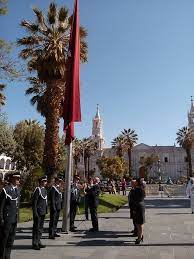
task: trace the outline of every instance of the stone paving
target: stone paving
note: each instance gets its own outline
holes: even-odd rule
[[[129,218],[129,208],[125,206],[115,213],[103,214],[99,214],[99,220],[100,230],[98,234],[87,232],[91,225],[91,221],[82,221],[82,217],[77,219],[76,224],[78,228],[77,232],[66,235],[65,234],[55,240],[47,240],[48,234],[45,229],[42,242],[48,246],[40,251],[35,251],[31,249],[31,222],[19,225],[20,229],[18,231],[12,254],[12,259],[42,258],[53,259],[71,258],[104,259],[102,258],[111,259],[119,258],[123,259],[127,258],[136,259],[146,258],[147,259],[181,259],[185,258],[189,259],[194,258],[194,214],[191,214],[189,206],[189,200],[185,198],[168,198],[150,197],[146,199],[146,221],[144,235],[144,243],[140,245],[134,245],[135,238],[130,236],[129,230],[132,230],[132,224]],[[49,225],[45,224],[46,229]]]

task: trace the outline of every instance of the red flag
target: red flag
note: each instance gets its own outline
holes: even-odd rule
[[[79,21],[78,6],[78,0],[75,0],[74,8],[73,17],[71,28],[70,40],[69,45],[69,57],[67,67],[67,77],[65,94],[64,113],[63,117],[64,119],[64,131],[66,132],[66,136],[65,145],[69,145],[74,138],[74,122],[78,122],[81,121],[81,117],[80,96],[80,31],[79,33],[80,27]]]

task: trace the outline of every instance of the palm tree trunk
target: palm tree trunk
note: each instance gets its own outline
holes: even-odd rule
[[[78,169],[78,161],[77,156],[75,159],[74,157],[75,170],[75,175],[77,175]]]
[[[193,176],[192,169],[192,164],[191,153],[191,149],[187,149],[186,151],[188,160],[189,175],[191,178]]]
[[[90,157],[86,158],[88,159],[87,163],[88,161],[88,181],[90,177]]]
[[[131,175],[131,150],[129,147],[127,151],[128,151],[128,171],[130,177]]]
[[[44,151],[43,166],[45,170],[45,173],[50,177],[54,176],[57,174],[58,168],[58,162],[59,140],[59,124],[61,112],[61,104],[64,94],[64,84],[65,83],[60,80],[54,80],[47,82],[47,93],[46,91],[47,99],[47,111],[45,115],[46,120],[45,121],[45,127],[46,125],[45,134],[45,142]]]
[[[86,180],[87,178],[87,158],[88,157],[84,156],[84,167],[85,173],[84,171],[85,176],[84,176]]]

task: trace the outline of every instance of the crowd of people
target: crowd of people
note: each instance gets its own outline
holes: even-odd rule
[[[41,241],[45,218],[49,208],[50,212],[49,231],[48,239],[54,239],[61,236],[57,231],[57,226],[60,214],[63,204],[63,197],[64,181],[62,177],[55,177],[50,184],[50,188],[48,188],[47,176],[43,176],[39,178],[39,182],[32,195],[32,200],[31,198],[33,217],[32,240],[32,248],[35,250],[39,250],[46,247]],[[17,172],[9,176],[8,183],[4,185],[4,186],[0,192],[0,259],[10,259],[11,250],[15,239],[17,224],[19,216],[20,190],[20,182],[21,178],[20,173]],[[90,210],[92,224],[92,228],[88,231],[94,232],[99,230],[97,210],[98,204],[98,199],[100,191],[100,180],[98,177],[90,178],[87,183],[80,184],[80,180],[79,176],[75,175],[71,184],[70,207],[70,226],[69,231],[75,232],[76,230],[74,223],[79,204],[80,203],[81,191],[84,195],[85,211],[87,210],[86,219],[88,219],[88,210]]]
[[[35,250],[40,250],[46,246],[41,241],[45,218],[49,207],[50,213],[49,229],[48,238],[50,239],[54,239],[61,236],[57,231],[57,226],[61,210],[63,206],[63,201],[64,179],[61,177],[56,177],[50,182],[49,189],[48,186],[47,176],[43,176],[39,178],[37,187],[34,190],[31,200],[33,216],[32,241],[32,248]],[[19,216],[20,190],[20,180],[21,178],[19,173],[16,172],[10,176],[9,181],[2,189],[0,193],[0,259],[9,259],[14,241],[16,233],[17,224]],[[85,220],[89,220],[89,211],[91,216],[92,228],[88,231],[95,232],[99,231],[97,208],[98,207],[100,190],[101,189],[100,180],[98,177],[90,178],[84,183],[80,183],[80,179],[78,175],[74,175],[71,185],[70,206],[70,222],[69,231],[76,232],[76,227],[74,223],[79,206],[81,197],[82,196],[84,200]],[[141,178],[136,180],[132,180],[131,185],[132,187],[128,195],[129,201],[129,206],[134,226],[133,236],[137,236],[136,245],[143,241],[143,225],[145,221],[145,207],[144,203],[145,191],[145,183]],[[124,195],[126,195],[126,182],[124,178],[121,182],[121,189]]]

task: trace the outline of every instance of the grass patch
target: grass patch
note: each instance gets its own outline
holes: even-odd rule
[[[98,212],[101,213],[105,213],[114,212],[127,203],[128,199],[127,200],[127,196],[118,195],[110,194],[102,194],[101,196],[100,194],[99,201]],[[23,222],[31,221],[32,219],[32,209],[30,208],[21,208],[20,211],[19,216],[20,220],[18,221]],[[78,214],[83,214],[84,212],[84,205],[83,200],[79,207]],[[46,217],[47,219],[49,216],[49,214],[47,214]],[[61,214],[62,216],[62,213]]]
[[[19,222],[24,222],[31,221],[32,219],[32,209],[30,208],[21,208],[19,211]]]

